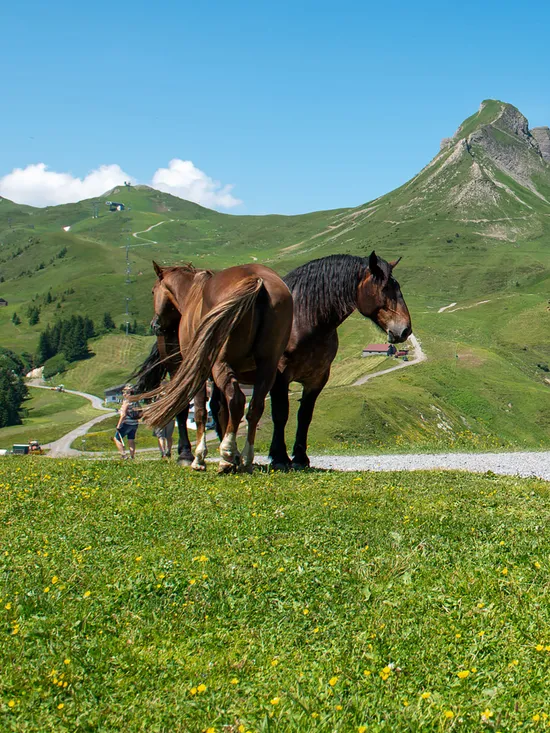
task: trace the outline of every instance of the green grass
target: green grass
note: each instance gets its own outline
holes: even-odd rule
[[[33,388],[29,388],[29,399],[22,404],[27,415],[23,420],[23,424],[0,429],[0,448],[11,448],[14,443],[25,442],[32,440],[39,440],[41,444],[54,441],[100,413],[90,406],[90,402],[84,398],[74,395]]]
[[[92,358],[73,363],[67,372],[59,375],[52,382],[61,383],[67,388],[90,393],[103,398],[105,389],[125,382],[137,364],[142,362],[149,352],[154,339],[118,333],[111,333],[103,337],[91,340],[89,346],[94,355]]]
[[[547,512],[550,486],[545,482],[451,472],[336,474],[328,472],[222,477],[192,474],[173,465],[12,458],[0,462],[1,519],[4,530],[0,541],[1,655],[0,702],[1,728],[6,731],[251,731],[366,731],[539,730],[536,716],[549,715],[547,684],[550,668],[550,540],[541,520]]]

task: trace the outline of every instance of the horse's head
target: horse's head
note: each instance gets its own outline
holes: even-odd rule
[[[180,317],[180,313],[178,309],[176,297],[170,287],[170,272],[173,268],[161,268],[156,262],[152,262],[157,275],[157,279],[152,289],[154,308],[155,314],[151,322],[151,328],[154,334],[158,335],[169,330],[177,329]]]
[[[376,255],[374,250],[369,257],[369,265],[367,273],[359,285],[357,293],[357,307],[362,314],[370,319],[386,332],[390,343],[398,343],[406,341],[412,332],[410,315],[398,283],[393,276],[393,271],[400,260],[389,263]]]

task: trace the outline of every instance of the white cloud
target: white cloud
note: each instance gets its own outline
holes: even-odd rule
[[[211,208],[230,208],[240,205],[242,201],[234,197],[231,192],[234,186],[229,184],[224,186],[219,182],[213,179],[195,166],[192,162],[175,158],[170,161],[168,168],[160,168],[154,173],[151,184],[154,188]]]
[[[98,196],[126,181],[137,183],[136,179],[127,174],[117,164],[103,165],[92,171],[82,179],[67,173],[51,172],[43,162],[15,169],[10,173],[0,178],[0,195],[19,203],[37,206],[44,206],[68,203]],[[190,161],[185,161],[177,158],[170,161],[168,168],[158,168],[153,175],[151,185],[157,189],[211,208],[223,208],[228,209],[239,205],[243,202],[232,195],[233,185],[223,185],[199,169]]]
[[[44,163],[30,164],[24,169],[17,168],[0,179],[0,195],[19,203],[40,206],[54,205],[75,202],[100,195],[127,180],[134,180],[116,164],[101,166],[83,178],[74,177],[69,173],[61,173],[50,171]]]

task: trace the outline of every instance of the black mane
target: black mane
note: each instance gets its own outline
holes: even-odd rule
[[[293,270],[283,278],[293,296],[295,314],[313,325],[320,322],[329,323],[341,323],[356,307],[357,288],[369,269],[368,258],[341,254],[329,256],[311,261]]]

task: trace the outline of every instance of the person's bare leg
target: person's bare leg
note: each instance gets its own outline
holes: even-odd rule
[[[132,439],[128,438],[128,446],[129,450],[130,458],[133,459],[135,458],[135,454],[136,444],[134,439]]]
[[[122,458],[126,457],[126,452],[124,443],[120,440],[115,437],[113,439],[118,450]]]

